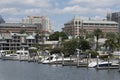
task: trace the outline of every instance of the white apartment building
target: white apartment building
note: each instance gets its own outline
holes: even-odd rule
[[[47,18],[43,16],[27,16],[27,18],[22,19],[22,23],[35,24],[41,24],[42,25],[42,29],[47,35],[47,33],[51,33],[52,32],[50,20]]]

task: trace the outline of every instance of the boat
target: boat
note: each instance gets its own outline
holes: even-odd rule
[[[66,61],[73,61],[75,59],[65,58],[64,59],[60,56],[56,54],[53,54],[49,56],[44,59],[43,59],[40,61],[44,64],[53,63],[57,62],[58,63],[62,63],[63,60]]]
[[[0,50],[0,58],[6,54],[7,53],[3,50]]]
[[[17,52],[12,54],[7,54],[3,56],[2,57],[3,60],[28,60],[29,56],[29,51],[25,50],[17,50],[19,51],[15,51]]]
[[[107,67],[112,65],[112,62],[104,61],[98,61],[98,64],[97,61],[92,61],[94,62],[90,62],[88,65],[88,67],[92,68],[96,68],[97,66],[100,67]]]

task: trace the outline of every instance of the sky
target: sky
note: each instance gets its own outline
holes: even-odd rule
[[[61,28],[64,27],[64,23],[68,22],[69,21],[76,15],[80,16],[81,19],[89,19],[89,18],[97,20],[101,20],[106,18],[107,13],[114,12],[118,12],[120,8],[120,0],[0,0],[0,15],[4,18],[6,22],[21,22],[22,19],[28,16],[45,16],[50,19],[52,25],[52,29],[55,31],[61,31]]]

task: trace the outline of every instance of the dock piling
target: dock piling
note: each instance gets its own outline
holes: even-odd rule
[[[108,56],[108,69],[110,69],[110,62],[109,59],[110,61],[110,56]]]
[[[97,56],[97,70],[99,67],[99,56]]]
[[[120,55],[119,57],[119,73],[120,71]]]
[[[62,52],[62,65],[64,65],[64,54]]]
[[[88,56],[87,57],[87,68],[89,64]]]
[[[77,66],[79,66],[79,54],[77,54]]]

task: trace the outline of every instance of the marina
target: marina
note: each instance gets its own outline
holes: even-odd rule
[[[74,66],[64,66],[64,67],[61,65],[48,65],[33,63],[24,62],[14,61],[4,61],[0,60],[0,79],[3,80],[99,80],[97,79],[102,80],[119,80],[120,78],[120,72],[119,74],[118,69],[110,70],[103,70],[98,71],[94,68],[77,68]]]
[[[80,67],[87,68],[96,68],[97,70],[110,69],[119,69],[120,71],[120,64],[119,59],[114,60],[110,60],[109,56],[108,55],[108,59],[109,60],[105,61],[101,59],[100,60],[98,55],[97,58],[91,58],[89,57],[81,59],[76,54],[76,58],[74,54],[74,56],[66,57],[64,57],[64,55],[61,56],[57,54],[54,54],[50,55],[50,54],[47,56],[41,56],[41,57],[40,59],[40,55],[32,56],[30,56],[29,52],[24,50],[17,50],[19,51],[15,51],[17,52],[13,54],[1,54],[2,56],[1,55],[1,60],[16,61],[21,61],[19,62],[23,61],[27,62],[31,63],[30,62],[42,64],[56,65],[69,66],[76,66],[78,68],[82,68]]]

